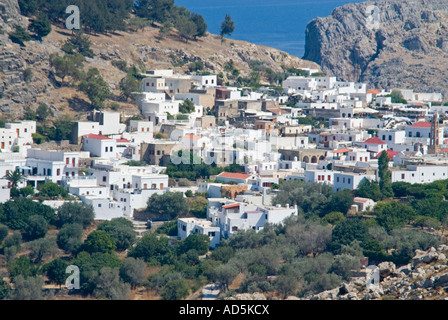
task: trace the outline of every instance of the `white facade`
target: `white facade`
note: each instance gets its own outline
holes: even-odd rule
[[[367,179],[371,181],[376,180],[376,176],[374,175],[369,175],[353,173],[343,172],[335,172],[334,177],[333,185],[333,189],[335,192],[345,190],[345,189],[354,190],[358,187],[359,184],[362,180]]]
[[[448,179],[448,166],[424,166],[408,165],[405,170],[391,170],[391,182],[407,182],[412,184],[417,183],[430,183],[435,181],[440,180]]]
[[[107,159],[113,158],[117,158],[118,154],[116,148],[116,140],[105,136],[97,135],[88,135],[83,137],[83,151],[89,151],[93,157],[97,157]]]
[[[198,84],[201,88],[205,88],[216,87],[217,85],[217,75],[192,75],[191,78],[192,79],[196,82],[198,83]]]
[[[210,248],[215,248],[220,242],[220,228],[216,226],[213,226],[211,222],[207,220],[203,219],[191,218],[178,218],[178,236],[182,239],[186,238],[193,233],[198,233],[203,235],[207,235],[210,239]]]

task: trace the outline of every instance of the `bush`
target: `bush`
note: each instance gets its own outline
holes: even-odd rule
[[[27,226],[26,227],[23,235],[25,240],[29,241],[44,237],[46,234],[48,230],[48,224],[44,217],[43,217],[39,215],[33,215],[29,217]]]
[[[84,229],[91,224],[94,220],[95,214],[92,206],[84,203],[78,202],[65,202],[58,210],[58,224],[61,228],[64,224],[71,223],[77,223],[81,224]]]
[[[82,245],[83,226],[78,223],[68,223],[63,226],[58,234],[57,241],[58,246],[63,250],[69,252],[73,254],[79,251]]]
[[[55,198],[61,197],[65,199],[68,195],[68,191],[63,187],[55,183],[51,182],[47,182],[42,185],[38,186],[39,194],[40,195],[44,197]]]
[[[136,234],[133,228],[132,222],[124,218],[115,218],[110,221],[106,221],[102,223],[98,226],[98,230],[102,230],[104,231],[115,240],[116,246],[117,251],[123,251],[131,247],[135,243],[136,239]]]

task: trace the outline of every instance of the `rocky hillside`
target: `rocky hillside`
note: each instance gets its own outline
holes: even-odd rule
[[[287,298],[287,300],[448,300],[448,267],[447,262],[448,246],[442,244],[437,248],[431,248],[426,251],[416,250],[415,255],[410,263],[406,265],[398,267],[392,262],[383,262],[378,265],[379,277],[379,283],[375,286],[366,287],[366,276],[353,277],[351,281],[344,283],[336,288],[303,298],[299,298],[292,296]],[[269,298],[261,293],[244,293],[225,298],[229,300],[265,300]]]
[[[210,34],[195,41],[186,42],[178,37],[175,30],[164,39],[159,39],[158,27],[146,27],[143,31],[133,32],[122,32],[104,35],[89,35],[95,56],[86,60],[85,69],[95,67],[99,69],[103,77],[109,84],[114,94],[118,95],[118,83],[126,75],[111,63],[115,60],[123,60],[130,66],[134,65],[149,70],[159,68],[171,68],[179,72],[188,71],[188,65],[192,62],[202,61],[206,71],[216,73],[224,71],[224,66],[231,60],[241,76],[248,76],[251,70],[248,63],[251,59],[261,61],[263,65],[277,72],[282,71],[282,66],[298,68],[302,67],[319,68],[315,63],[295,57],[276,49],[252,44],[244,41],[230,40],[222,42],[219,36]],[[0,111],[19,117],[27,105],[34,110],[41,101],[52,107],[54,115],[67,114],[81,118],[82,111],[88,110],[87,98],[72,87],[59,87],[56,82],[48,59],[53,52],[62,55],[61,46],[70,35],[70,31],[54,25],[52,32],[40,42],[36,41],[27,41],[25,47],[12,43],[8,37],[8,32],[13,31],[16,24],[27,28],[29,19],[20,15],[17,0],[7,0],[0,3],[0,70]],[[134,104],[119,102],[123,110],[136,111]]]
[[[448,75],[447,65],[448,61],[448,0],[411,0],[407,1],[391,0],[381,0],[349,4],[334,9],[328,17],[314,19],[308,25],[306,31],[306,45],[304,59],[313,61],[321,65],[323,71],[345,80],[364,81],[377,88],[412,88],[419,92],[441,92],[448,93],[448,88],[445,80]]]

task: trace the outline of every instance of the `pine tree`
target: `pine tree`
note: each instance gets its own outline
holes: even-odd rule
[[[223,35],[228,35],[230,36],[233,32],[235,28],[234,22],[229,14],[226,14],[225,18],[221,25],[221,32],[220,34],[222,39],[225,36]]]
[[[40,40],[51,32],[52,29],[50,21],[47,15],[43,13],[40,13],[35,20],[32,21],[29,27],[29,30],[35,34],[37,39]]]

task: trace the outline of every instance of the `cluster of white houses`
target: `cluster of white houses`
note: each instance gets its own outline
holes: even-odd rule
[[[107,220],[118,217],[133,217],[135,210],[146,208],[147,201],[152,195],[178,191],[185,192],[186,188],[172,187],[164,171],[167,164],[189,163],[191,152],[204,163],[226,166],[236,163],[244,167],[244,173],[222,172],[212,182],[202,181],[187,189],[209,194],[206,219],[182,218],[178,220],[179,236],[183,238],[196,231],[210,236],[212,247],[218,245],[221,238],[230,236],[239,230],[260,230],[268,223],[281,223],[286,217],[297,214],[297,207],[292,204],[285,207],[272,206],[270,200],[275,191],[271,188],[282,180],[296,179],[330,185],[334,191],[353,190],[365,179],[376,180],[378,173],[378,157],[384,151],[389,155],[392,182],[426,183],[448,178],[448,134],[444,116],[448,111],[448,107],[443,106],[441,95],[433,93],[414,93],[410,90],[400,90],[408,104],[391,103],[390,91],[367,90],[365,83],[340,82],[334,77],[290,77],[283,82],[284,94],[275,96],[269,88],[262,88],[254,93],[239,88],[218,86],[216,75],[178,75],[169,70],[157,70],[147,74],[136,96],[142,119],[122,122],[126,115],[109,111],[94,111],[88,121],[79,121],[74,124],[70,144],[79,146],[78,151],[45,150],[32,147],[32,134],[36,132],[36,124],[33,120],[9,123],[0,131],[0,176],[5,177],[10,171],[19,170],[27,177],[20,187],[52,181],[64,186],[73,195],[94,207],[96,219]],[[8,201],[10,189],[4,177],[0,181],[0,202]],[[194,111],[182,114],[178,107],[187,99],[194,103]],[[357,199],[356,204],[361,212],[374,205],[369,199]],[[300,124],[304,118],[318,120],[328,125]],[[288,103],[292,97],[298,103]],[[136,167],[135,162],[146,163]]]

